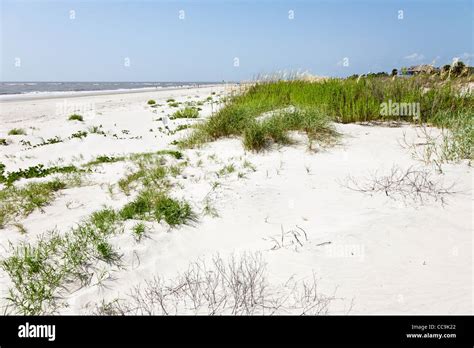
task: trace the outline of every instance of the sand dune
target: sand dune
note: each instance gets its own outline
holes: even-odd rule
[[[291,277],[297,280],[316,278],[320,292],[337,297],[329,306],[329,314],[391,314],[472,313],[472,169],[465,163],[445,165],[442,174],[412,158],[410,152],[399,144],[405,133],[408,139],[416,139],[416,129],[412,126],[388,127],[338,123],[337,129],[342,135],[339,144],[331,148],[308,152],[305,136],[294,133],[297,144],[258,154],[244,151],[240,140],[234,138],[215,141],[199,149],[182,150],[186,163],[181,173],[174,178],[173,197],[186,199],[198,214],[198,222],[171,229],[166,223],[148,222],[147,237],[138,242],[131,233],[132,222],[125,223],[123,232],[111,237],[111,243],[122,256],[122,268],[99,264],[109,277],[100,286],[94,281],[84,287],[72,287],[62,294],[61,314],[89,314],[97,303],[126,297],[131,289],[156,275],[171,278],[197,259],[208,259],[218,253],[224,256],[259,251],[267,264],[268,280],[273,284],[285,283]],[[169,134],[160,118],[177,110],[166,102],[171,98],[181,103],[202,101],[200,119],[177,119],[168,121],[171,132],[181,125],[194,124],[219,108],[219,100],[231,91],[230,85],[136,93],[2,102],[0,106],[0,137],[12,142],[7,146],[0,146],[1,161],[9,172],[36,165],[82,165],[101,155],[116,156],[175,148],[173,141],[183,138],[191,129],[185,129]],[[1,257],[10,255],[9,243],[32,242],[49,230],[55,229],[62,234],[93,212],[105,206],[120,208],[132,199],[117,188],[117,182],[134,167],[128,160],[98,165],[85,175],[81,185],[63,190],[50,204],[17,221],[28,231],[22,235],[12,223],[0,231]],[[351,189],[348,180],[350,175],[362,185],[375,173],[379,176],[389,175],[394,168],[404,171],[410,168],[429,171],[431,180],[445,188],[453,186],[452,194],[445,194],[443,202],[435,196],[403,197],[381,192],[366,193]],[[11,283],[5,272],[1,271],[0,288],[3,299]],[[64,142],[36,147],[34,145],[58,135]],[[8,136],[8,130],[22,127],[28,135]],[[67,121],[71,113],[84,114],[84,122]],[[80,131],[90,132],[83,138],[67,138]],[[99,127],[106,135],[90,133],[92,126]],[[211,205],[214,214],[203,214],[205,204]],[[19,186],[42,178],[17,181]],[[154,99],[159,107],[147,105],[148,99]],[[232,170],[222,170],[231,164]]]

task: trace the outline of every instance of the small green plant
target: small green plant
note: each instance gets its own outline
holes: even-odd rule
[[[47,145],[59,143],[64,141],[58,136],[57,136],[53,138],[50,138],[32,146],[34,148]],[[28,145],[31,146],[31,144]]]
[[[18,232],[22,234],[26,234],[27,232],[27,230],[23,224],[16,222],[11,224],[16,228],[17,228]]]
[[[186,108],[176,111],[171,117],[171,119],[186,118],[198,118],[199,116],[199,112],[196,108],[192,107],[184,107]]]
[[[106,136],[106,134],[102,129],[102,125],[98,126],[92,126],[88,128],[88,132],[91,134],[97,134],[101,135]]]
[[[20,144],[22,144],[24,146],[32,147],[32,145],[30,141],[26,141],[22,139],[21,141],[20,139]]]
[[[172,177],[176,177],[181,174],[182,170],[182,167],[177,165],[173,165],[168,168],[169,172],[170,173]]]
[[[187,129],[191,127],[191,125],[187,124],[181,124],[183,125],[179,125],[172,131],[170,131],[171,136],[172,135],[182,130]]]
[[[0,138],[0,146],[7,146],[8,144],[7,140],[4,138]]]
[[[207,215],[215,218],[219,216],[217,209],[213,206],[209,198],[207,198],[204,200],[203,213],[205,215]]]
[[[26,135],[26,131],[24,129],[18,128],[13,128],[15,129],[11,129],[8,133],[8,135]]]
[[[138,171],[131,173],[127,175],[123,178],[118,181],[118,185],[122,192],[123,192],[127,195],[129,195],[131,190],[134,186],[138,180],[142,179],[146,174],[144,170],[138,170]]]
[[[82,116],[77,114],[73,114],[69,116],[68,120],[73,121],[78,121],[82,122],[84,121]]]
[[[171,98],[169,100],[168,98],[166,102],[168,103],[172,103],[175,102],[175,99]]]
[[[155,152],[159,155],[168,155],[172,156],[177,159],[182,159],[183,157],[183,156],[182,152],[174,150],[162,150]]]
[[[256,171],[256,167],[250,162],[251,161],[245,160],[242,167],[247,168],[254,172]]]
[[[217,174],[219,178],[220,177],[233,173],[234,171],[235,173],[235,168],[234,164],[229,164],[220,169]]]
[[[179,104],[181,103],[177,102],[172,102],[168,104],[170,107],[179,107]]]
[[[108,263],[114,262],[115,261],[119,258],[118,254],[114,251],[113,247],[107,242],[106,241],[102,241],[97,244],[96,249],[98,254],[98,258]]]
[[[75,138],[82,139],[86,137],[87,137],[88,133],[85,131],[77,131],[79,132],[73,133],[70,137],[71,139]]]
[[[146,225],[142,222],[140,222],[133,226],[132,231],[132,232],[134,236],[137,241],[140,241],[145,234],[146,232]]]
[[[152,99],[148,100],[147,104],[149,105],[153,105],[156,104],[156,101]]]
[[[103,155],[97,157],[93,160],[85,164],[85,166],[92,166],[101,164],[106,163],[113,163],[125,160],[125,157],[121,156],[117,157]]]

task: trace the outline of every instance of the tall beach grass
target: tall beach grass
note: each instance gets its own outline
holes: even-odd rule
[[[225,105],[205,122],[197,125],[193,133],[181,143],[181,147],[192,147],[224,137],[233,136],[242,136],[244,145],[248,149],[260,150],[265,148],[269,140],[282,143],[289,141],[285,131],[295,130],[303,131],[317,139],[321,131],[325,136],[319,139],[329,140],[328,135],[336,135],[331,129],[330,121],[343,123],[364,122],[379,120],[396,120],[432,124],[436,126],[444,127],[460,123],[456,121],[459,115],[473,114],[474,106],[474,95],[460,92],[459,82],[455,80],[447,81],[435,77],[429,78],[421,76],[408,78],[376,76],[372,77],[337,79],[327,79],[323,81],[313,82],[301,80],[280,80],[255,83],[244,92],[226,100]],[[413,115],[398,115],[384,116],[381,110],[381,104],[389,102],[415,104],[419,107],[418,118]],[[457,130],[457,134],[472,135],[465,127],[472,127],[472,117],[464,116],[463,131]],[[276,110],[275,116],[258,123],[259,115]],[[279,115],[278,110],[285,110],[290,107],[295,109],[291,112],[286,112],[286,116]]]

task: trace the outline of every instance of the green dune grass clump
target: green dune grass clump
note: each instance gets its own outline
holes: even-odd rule
[[[176,111],[171,117],[171,119],[184,118],[198,118],[199,116],[199,112],[196,108],[192,107],[184,107],[186,108]]]
[[[308,109],[288,111],[284,111],[276,114],[262,121],[252,120],[245,126],[242,134],[244,147],[249,150],[260,151],[265,149],[273,143],[287,145],[293,142],[288,133],[290,131],[301,131],[306,133],[310,141],[310,145],[314,141],[323,145],[330,145],[335,143],[339,134],[336,132],[329,119],[324,113],[317,109]]]
[[[8,133],[8,135],[26,135],[26,131],[24,129],[18,128],[15,128],[11,129]]]
[[[198,125],[189,137],[178,144],[182,147],[192,147],[224,137],[233,136],[242,136],[246,149],[262,150],[272,142],[285,144],[289,142],[287,131],[294,130],[306,132],[311,140],[332,143],[336,134],[330,126],[331,121],[341,123],[396,120],[414,122],[427,122],[439,126],[452,123],[448,119],[454,119],[457,112],[474,109],[474,96],[470,94],[461,95],[456,81],[441,81],[435,78],[396,78],[381,76],[372,76],[360,78],[332,79],[321,82],[313,82],[298,80],[265,82],[255,84],[239,95],[227,99],[223,107],[203,123]],[[402,113],[386,115],[382,112],[384,103],[400,103],[417,105],[417,113],[407,115]],[[290,115],[277,115],[259,122],[259,116],[267,112],[288,109],[292,106],[295,111]],[[441,112],[445,112],[441,118],[437,116]]]
[[[8,223],[12,222],[16,217],[25,217],[27,216],[36,209],[40,209],[51,202],[58,191],[66,188],[66,182],[56,179],[51,181],[38,183],[30,183],[20,188],[12,186],[0,190],[0,230]]]
[[[135,200],[125,205],[119,213],[122,219],[139,219],[143,220],[152,219],[158,221],[165,220],[171,227],[197,220],[188,202],[183,201],[179,201],[171,198],[164,193],[153,189],[147,189],[142,191]]]
[[[7,146],[8,144],[7,140],[4,138],[0,138],[0,146]]]
[[[84,120],[83,121],[83,116],[77,114],[73,114],[69,116],[68,120],[73,121],[78,121],[83,122]]]
[[[156,101],[152,99],[148,100],[147,103],[148,105],[152,105],[156,104]]]

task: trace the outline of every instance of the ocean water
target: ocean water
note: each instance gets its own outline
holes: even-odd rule
[[[0,82],[0,95],[25,94],[31,94],[49,92],[76,92],[97,91],[118,90],[161,88],[172,87],[199,86],[210,84],[216,84],[216,82]]]

